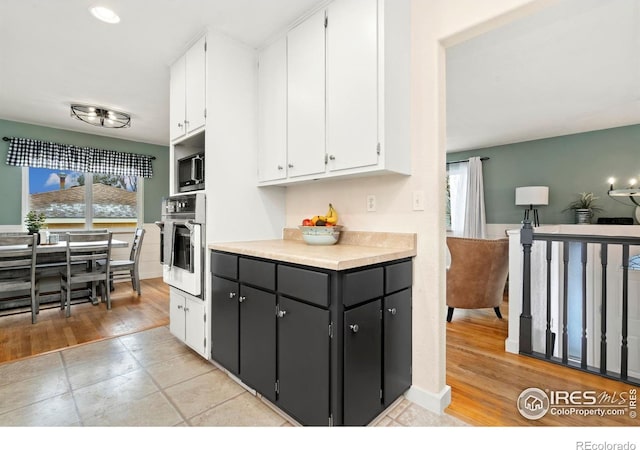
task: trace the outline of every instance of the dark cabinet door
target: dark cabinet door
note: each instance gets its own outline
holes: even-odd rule
[[[270,400],[275,402],[276,360],[276,298],[275,294],[267,292],[247,286],[241,284],[240,291],[240,376],[243,381]]]
[[[330,315],[329,311],[280,296],[278,301],[280,314],[277,320],[278,334],[278,369],[279,391],[277,405],[302,424],[327,426],[329,422],[330,374],[329,362],[330,342],[329,329]]]
[[[412,343],[411,294],[411,289],[406,289],[392,295],[385,297],[383,304],[384,348],[384,406],[388,406],[407,390],[411,384]]]
[[[220,364],[231,372],[237,375],[239,370],[239,286],[237,282],[230,281],[216,276],[211,276],[212,294],[212,312],[211,310],[212,338],[211,347],[212,359]]]
[[[345,425],[367,425],[382,409],[381,393],[382,383],[382,328],[380,312],[381,306],[381,300],[376,300],[344,312],[344,406],[343,419]]]

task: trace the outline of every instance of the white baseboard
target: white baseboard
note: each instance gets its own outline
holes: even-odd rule
[[[447,384],[444,389],[438,393],[429,392],[412,385],[409,390],[405,394],[406,398],[416,404],[428,410],[441,415],[444,414],[444,410],[451,404],[451,388]]]
[[[515,339],[507,338],[505,341],[505,351],[510,353],[519,354],[519,340]]]

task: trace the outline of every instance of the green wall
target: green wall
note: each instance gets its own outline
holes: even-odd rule
[[[574,223],[573,212],[562,212],[570,202],[576,199],[579,192],[593,192],[599,199],[598,203],[604,209],[595,217],[633,217],[634,209],[629,200],[614,199],[607,195],[609,177],[616,178],[615,188],[624,188],[629,179],[634,178],[640,181],[640,124],[623,127],[538,140],[515,144],[447,154],[447,161],[463,160],[473,156],[490,157],[483,164],[486,215],[487,223],[521,223],[525,207],[515,206],[515,188],[519,186],[542,185],[549,187],[549,205],[538,207],[541,224]]]
[[[20,137],[80,146],[86,146],[132,153],[151,155],[157,157],[153,162],[154,177],[144,181],[144,223],[151,223],[160,219],[162,197],[169,195],[169,147],[106,137],[4,120],[0,120],[0,137]],[[21,205],[22,168],[5,164],[9,143],[0,139],[0,190],[1,195],[0,204],[0,225],[11,225],[22,224]]]

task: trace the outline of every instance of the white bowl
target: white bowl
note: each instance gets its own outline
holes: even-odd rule
[[[333,245],[337,243],[339,239],[341,226],[326,227],[324,226],[299,226],[304,241],[310,245]]]

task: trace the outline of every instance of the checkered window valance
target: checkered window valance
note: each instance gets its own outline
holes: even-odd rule
[[[9,149],[6,161],[7,165],[34,167],[106,174],[136,176],[148,178],[153,177],[152,161],[153,157],[145,155],[136,154],[54,143],[22,138],[9,138]]]

